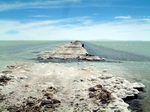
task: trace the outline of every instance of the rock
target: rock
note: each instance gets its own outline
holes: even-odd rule
[[[99,109],[101,108],[97,107],[93,107],[95,108],[91,111],[94,112],[99,112]],[[102,111],[101,110],[101,112],[102,112]]]
[[[82,44],[83,49],[84,48],[84,44]]]
[[[113,77],[111,76],[102,76],[99,78],[104,79],[108,79]]]
[[[91,98],[95,97],[95,94],[91,92],[89,94],[89,98]]]
[[[59,100],[55,99],[51,99],[53,103],[54,104],[61,103]]]
[[[101,91],[97,96],[98,100],[99,98],[101,102],[104,103],[104,102],[107,103],[111,100],[111,93],[103,91]]]
[[[6,71],[2,71],[2,73],[7,74],[11,74],[13,72],[9,70],[4,70]]]
[[[107,70],[105,68],[102,72],[105,73],[103,72],[107,72]]]
[[[0,93],[0,103],[4,100],[5,100],[6,95],[4,95]]]
[[[42,100],[41,102],[41,106],[52,104],[56,104],[61,103],[59,100],[55,99],[49,99],[47,100]]]
[[[82,82],[84,82],[84,80],[82,79],[79,80]]]
[[[95,78],[93,78],[89,81],[97,81],[97,79]]]
[[[30,106],[33,106],[36,102],[34,99],[30,98],[28,100],[27,98],[27,103],[26,104]]]
[[[144,91],[145,85],[142,84],[142,83],[134,82],[136,83],[132,83],[132,87],[140,91]]]
[[[11,112],[6,109],[1,112]]]
[[[95,86],[96,87],[98,87],[98,89],[95,89],[94,87],[90,87],[89,90],[90,91],[89,94],[89,98],[96,98],[94,99],[99,100],[99,104],[100,102],[103,106],[103,104],[107,104],[112,100],[111,95],[111,93],[105,89],[103,87],[101,84],[99,84]]]
[[[49,104],[53,104],[53,101],[51,100],[42,100],[41,102],[41,106],[48,105]]]
[[[84,99],[85,98],[80,98],[80,101],[83,101]]]
[[[14,65],[10,65],[6,67],[9,69],[12,69],[16,67]]]
[[[56,88],[55,88],[51,86],[49,87],[48,87],[46,91],[53,93],[56,93],[57,92]]]
[[[40,56],[36,58],[39,60],[43,60],[43,55],[41,58]]]
[[[52,99],[53,98],[53,94],[51,92],[47,92],[43,95],[46,96],[47,99]]]
[[[3,85],[3,84],[7,84],[7,82],[11,80],[11,78],[5,75],[1,75],[3,76],[0,76],[0,84]]]
[[[16,105],[15,103],[15,107],[19,108],[20,106],[21,108],[21,104],[17,103]]]
[[[23,79],[27,79],[29,77],[25,76],[21,76],[18,78]]]
[[[94,87],[90,87],[88,90],[93,92],[97,91]]]
[[[85,55],[79,56],[78,55],[78,59],[82,60],[93,61],[105,61],[103,60],[97,56],[91,55],[87,54],[89,55],[86,54]]]
[[[100,84],[98,84],[94,87],[101,88],[102,88],[102,85]]]
[[[25,87],[29,87],[28,83],[27,85],[26,83]]]

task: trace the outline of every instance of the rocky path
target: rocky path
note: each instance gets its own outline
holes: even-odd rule
[[[47,51],[43,54],[38,57],[39,60],[42,61],[46,61],[50,60],[49,61],[53,59],[59,59],[63,60],[70,59],[85,60],[92,61],[104,61],[105,59],[101,57],[93,55],[88,53],[84,47],[84,44],[80,43],[82,42],[76,41],[75,42],[71,42],[69,43],[56,48],[51,51]]]

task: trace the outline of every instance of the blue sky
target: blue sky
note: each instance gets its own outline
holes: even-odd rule
[[[0,40],[146,40],[150,40],[150,0],[0,0]]]

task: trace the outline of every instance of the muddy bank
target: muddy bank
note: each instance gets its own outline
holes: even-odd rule
[[[102,111],[107,112],[111,111],[114,112],[118,111],[125,112],[130,112],[129,105],[123,100],[128,97],[133,97],[141,93],[136,89],[146,87],[140,83],[131,83],[125,79],[120,77],[116,77],[106,72],[101,73],[93,68],[86,67],[88,68],[67,67],[62,64],[54,63],[41,63],[37,64],[31,63],[29,64],[24,64],[8,66],[6,70],[3,70],[0,74],[0,76],[4,76],[11,77],[11,80],[8,81],[6,85],[0,86],[1,99],[0,108],[1,106],[1,111],[14,112],[18,111],[23,112],[44,112],[48,111],[59,112],[79,112],[83,111],[92,112],[97,112]],[[7,73],[3,71],[12,71]]]

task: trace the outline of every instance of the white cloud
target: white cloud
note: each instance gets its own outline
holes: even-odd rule
[[[117,16],[113,18],[117,19],[132,19],[132,17],[130,16]]]
[[[149,21],[142,19],[138,20],[130,19],[125,21],[123,20],[109,22],[105,22],[103,23],[94,21],[87,17],[83,17],[79,18],[74,18],[57,20],[37,21],[25,23],[22,23],[18,21],[0,21],[1,26],[0,27],[0,40],[63,40],[67,39],[74,40],[99,40],[103,39],[110,40],[150,40],[149,36],[150,34],[150,21]]]
[[[80,2],[82,0],[64,0],[62,1],[69,2]]]
[[[52,16],[42,15],[34,15],[30,17],[39,18],[48,18]]]
[[[32,8],[54,8],[61,7],[65,4],[63,3],[77,3],[81,1],[79,0],[45,0],[44,2],[41,0],[42,1],[36,0],[33,2],[34,1],[28,2],[20,2],[8,3],[6,2],[0,3],[0,11],[4,11],[13,9],[17,9]]]
[[[95,7],[110,7],[114,6],[117,7],[121,5],[117,5],[111,4],[105,0],[91,1],[89,1],[85,3],[84,0],[28,0],[25,2],[24,2],[20,0],[17,2],[11,3],[5,2],[1,2],[0,0],[0,11],[5,11],[10,10],[21,9],[36,8],[57,8],[72,7],[92,7],[90,6]],[[97,15],[96,12],[95,14]]]

